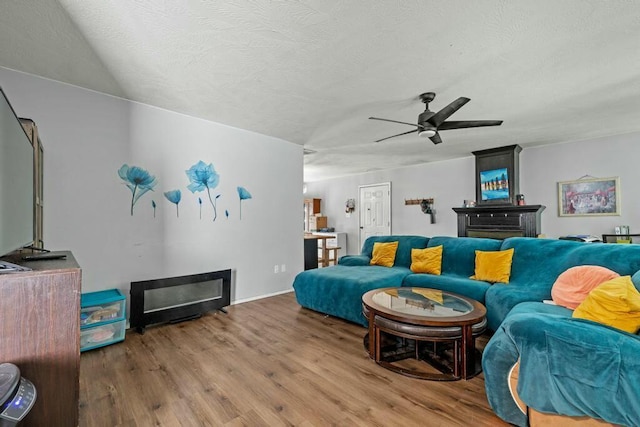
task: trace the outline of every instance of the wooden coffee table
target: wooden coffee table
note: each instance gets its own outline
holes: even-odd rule
[[[463,296],[449,292],[425,288],[398,287],[372,290],[362,296],[363,312],[369,323],[369,331],[363,340],[371,358],[383,367],[408,376],[422,379],[447,381],[471,378],[481,372],[481,356],[475,347],[475,338],[486,330],[486,308],[479,302]],[[396,362],[410,358],[426,362],[439,371],[407,368]]]

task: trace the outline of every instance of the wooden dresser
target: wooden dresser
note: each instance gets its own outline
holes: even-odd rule
[[[5,258],[10,262],[29,267],[34,271],[0,274],[0,363],[9,362],[19,367],[22,376],[34,383],[37,393],[37,399],[32,409],[22,422],[26,426],[78,426],[80,348],[80,314],[81,270],[71,253],[67,252],[67,259],[27,262],[17,259]]]

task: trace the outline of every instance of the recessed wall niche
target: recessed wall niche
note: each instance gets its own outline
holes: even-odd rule
[[[476,202],[478,206],[487,206],[516,205],[516,196],[519,192],[519,154],[522,149],[517,144],[508,146],[471,152],[476,156]]]

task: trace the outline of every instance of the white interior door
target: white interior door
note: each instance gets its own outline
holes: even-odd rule
[[[390,235],[391,233],[391,182],[386,183],[367,185],[359,187],[359,204],[360,208],[359,227],[360,228],[359,239],[360,248],[362,248],[363,243],[369,236]]]

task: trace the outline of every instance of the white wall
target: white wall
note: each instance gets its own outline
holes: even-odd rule
[[[44,148],[44,239],[46,248],[54,250],[71,249],[83,270],[83,292],[120,287],[128,296],[129,282],[233,268],[235,282],[232,297],[236,302],[290,290],[294,275],[303,269],[303,244],[300,222],[302,199],[302,147],[282,140],[139,104],[56,82],[0,68],[0,83],[19,116],[32,118],[38,126]],[[185,171],[199,160],[213,164],[221,180],[211,195],[220,194],[217,221],[213,221],[213,210],[205,193],[192,194],[186,187],[189,183]],[[141,197],[130,216],[131,193],[116,172],[125,163],[145,168],[159,180],[155,189]],[[180,218],[176,217],[175,205],[165,199],[162,192],[181,189]],[[242,221],[238,216],[239,204],[236,186],[244,186],[254,198],[242,202]],[[286,272],[274,274],[274,264],[286,264]],[[198,196],[203,199],[203,215],[199,220]],[[152,199],[157,203],[156,219],[151,204]],[[227,220],[225,210],[231,212]]]
[[[520,189],[529,204],[538,203],[548,207],[542,216],[542,231],[549,237],[556,237],[568,234],[592,234],[597,236],[608,233],[613,233],[615,225],[629,225],[632,233],[640,233],[640,170],[637,159],[640,159],[640,133],[633,133],[589,140],[565,143],[523,150],[520,157],[521,173]],[[600,178],[620,176],[621,216],[599,216],[559,217],[558,212],[558,201],[557,182],[578,179],[587,175]]]
[[[615,225],[629,225],[632,233],[640,233],[640,169],[637,165],[640,154],[640,133],[523,149],[520,155],[520,189],[528,204],[541,204],[547,207],[542,214],[542,232],[552,239],[569,234],[592,234],[598,236],[604,233],[612,233]],[[359,253],[358,234],[359,205],[349,219],[345,217],[344,204],[348,198],[358,198],[358,185],[391,182],[392,192],[392,234],[444,235],[457,236],[456,214],[451,208],[461,206],[465,199],[475,200],[475,158],[471,155],[466,158],[308,183],[306,197],[322,197],[322,211],[328,218],[329,226],[348,233],[348,254]],[[557,182],[579,179],[585,175],[600,177],[620,176],[621,196],[621,216],[562,217],[558,216],[558,203]],[[404,199],[430,198],[435,198],[436,224],[430,224],[428,215],[423,214],[418,205],[404,205]]]

